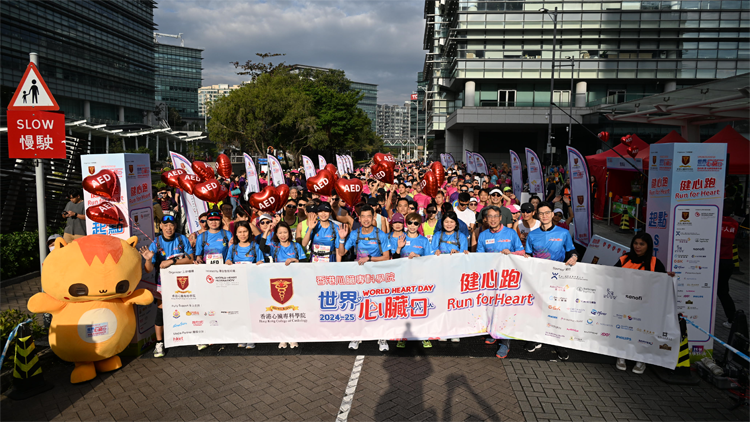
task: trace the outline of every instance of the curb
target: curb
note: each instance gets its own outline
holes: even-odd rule
[[[0,287],[4,287],[30,280],[30,279],[42,276],[41,275],[41,271],[35,271],[27,274],[11,278],[10,279],[0,280]]]

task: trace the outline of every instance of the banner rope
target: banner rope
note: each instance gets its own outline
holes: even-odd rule
[[[696,324],[680,315],[680,318],[692,325],[704,333],[708,335],[720,344],[726,348],[730,350],[745,360],[750,362],[750,357],[731,346],[722,341],[712,334],[708,332]]]

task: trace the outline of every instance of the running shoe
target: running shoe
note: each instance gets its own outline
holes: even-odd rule
[[[246,347],[246,343],[240,343],[236,346],[239,348],[244,348]]]
[[[401,340],[402,341],[398,341],[397,346],[397,348],[405,348],[406,344],[405,341]]]
[[[162,342],[157,342],[155,346],[154,353],[154,357],[156,358],[160,358],[164,356],[164,343]]]
[[[493,344],[498,340],[490,336],[485,339],[485,344]]]
[[[384,352],[389,351],[389,346],[386,340],[382,339],[380,340],[378,340],[379,350],[379,351]]]
[[[616,364],[616,368],[621,371],[626,371],[627,369],[626,363],[625,359],[619,358],[618,357]]]
[[[200,344],[198,345],[197,346],[197,350],[200,351],[205,349],[209,346],[206,344]]]
[[[357,350],[361,341],[360,341],[355,340],[350,342],[348,348],[352,350]]]
[[[506,344],[501,343],[498,350],[496,354],[496,357],[501,358],[501,359],[506,358],[509,352],[509,348]]]
[[[569,358],[569,354],[566,349],[562,348],[558,348],[556,351],[557,356],[559,360],[564,361],[568,360]]]
[[[527,342],[524,348],[527,352],[531,353],[541,348],[542,346],[542,344],[538,343]]]
[[[460,339],[458,338],[454,338],[450,339],[452,341],[450,342],[456,343],[460,342]]]
[[[430,348],[432,347],[432,343],[428,340],[423,340],[422,343],[423,348]]]
[[[638,374],[642,374],[644,373],[646,368],[646,364],[642,362],[639,362],[633,367],[632,372]]]
[[[287,348],[287,342],[280,342],[278,346],[278,348],[282,349],[283,348]]]
[[[253,343],[247,343],[246,348],[247,349],[253,349],[255,348],[255,344]]]
[[[298,347],[298,343],[296,342],[289,342],[289,347],[292,349]]]

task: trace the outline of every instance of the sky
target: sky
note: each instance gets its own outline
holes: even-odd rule
[[[157,7],[154,12],[158,32],[170,34],[184,33],[185,47],[203,48],[203,86],[222,83],[238,84],[247,78],[236,74],[236,70],[230,62],[260,59],[255,53],[285,53],[287,56],[272,58],[272,62],[283,61],[287,64],[303,64],[344,70],[349,80],[378,84],[378,104],[403,104],[416,89],[417,72],[422,71],[425,54],[422,45],[424,29],[424,1],[408,0],[374,1],[351,0],[335,1],[313,0],[309,1],[157,0]],[[179,44],[177,40],[161,37],[158,42],[166,44]]]

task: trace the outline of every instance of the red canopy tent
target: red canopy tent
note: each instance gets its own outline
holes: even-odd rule
[[[673,143],[687,143],[687,141],[674,130],[673,130],[661,139],[654,144]],[[648,165],[650,153],[650,145],[645,148],[640,150],[636,157],[642,159],[643,167],[643,171],[648,170]]]
[[[629,157],[627,152],[628,146],[621,143],[614,148],[595,155],[587,156],[586,158],[590,175],[595,177],[597,185],[597,194],[594,203],[594,215],[605,216],[604,211],[608,192],[604,192],[607,190],[614,192],[631,192],[631,182],[630,178],[622,177],[616,177],[610,178],[608,185],[606,181],[607,169],[607,158],[619,157],[615,151],[625,157]],[[648,149],[649,145],[636,135],[631,135],[632,139],[631,146],[637,147],[641,151]]]
[[[721,131],[712,137],[705,141],[705,143],[726,143],[729,156],[728,174],[735,175],[746,175],[750,174],[750,141],[738,133],[730,126],[726,126]]]

